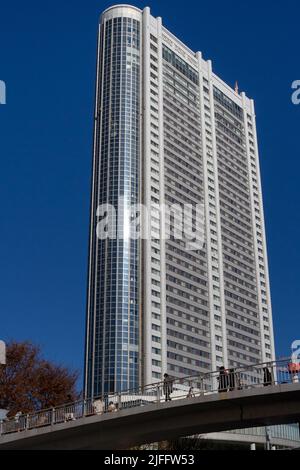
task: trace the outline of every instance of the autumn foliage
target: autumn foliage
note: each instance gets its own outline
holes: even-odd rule
[[[9,410],[9,416],[13,416],[17,412],[27,413],[38,410],[48,408],[65,403],[78,398],[78,394],[76,391],[76,384],[78,376],[77,372],[71,371],[64,367],[48,361],[43,358],[39,347],[29,342],[11,342],[7,344],[7,362],[6,366],[0,366],[0,408]]]

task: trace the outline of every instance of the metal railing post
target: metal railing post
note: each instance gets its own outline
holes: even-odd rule
[[[55,408],[52,408],[51,413],[51,425],[54,425],[55,423]]]
[[[3,433],[3,421],[1,418],[0,423],[0,435],[4,434]]]
[[[158,384],[156,391],[157,399],[157,403],[160,403],[160,397],[161,399],[160,394],[160,387]]]
[[[202,375],[200,378],[200,395],[204,395],[204,378]]]
[[[121,410],[122,404],[122,400],[121,398],[122,396],[120,392],[118,394],[118,410]]]

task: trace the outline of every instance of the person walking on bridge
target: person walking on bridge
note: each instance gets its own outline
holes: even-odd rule
[[[171,397],[170,396],[173,391],[173,378],[166,373],[164,374],[163,389],[165,396],[165,401],[171,401]]]
[[[266,386],[272,385],[272,375],[268,367],[264,367],[263,370],[263,385]]]
[[[235,370],[234,368],[230,368],[228,374],[228,381],[229,391],[231,391],[235,390],[236,386],[236,375]]]
[[[219,381],[218,387],[218,391],[219,393],[223,392],[227,392],[228,388],[228,375],[226,370],[224,366],[222,366],[219,368],[219,372],[218,383]]]

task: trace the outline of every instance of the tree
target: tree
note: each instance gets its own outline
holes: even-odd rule
[[[6,366],[0,365],[0,408],[9,410],[8,416],[13,416],[18,412],[27,413],[55,406],[78,399],[78,394],[76,390],[76,384],[78,377],[78,372],[69,370],[68,368],[58,365],[46,360],[42,357],[40,347],[28,342],[17,343],[13,341],[7,344],[7,362]]]

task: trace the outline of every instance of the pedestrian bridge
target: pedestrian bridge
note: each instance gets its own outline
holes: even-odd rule
[[[84,400],[28,415],[21,415],[1,424],[0,449],[104,449],[108,450],[127,449],[137,445],[191,435],[278,424],[300,422],[300,386],[297,369],[289,367],[288,361],[277,361],[266,364],[259,364],[235,370],[231,376],[221,377],[219,372],[213,372],[196,377],[189,377],[172,380],[171,401],[165,401],[165,388],[163,383],[152,384],[134,391],[129,391],[95,400]]]

